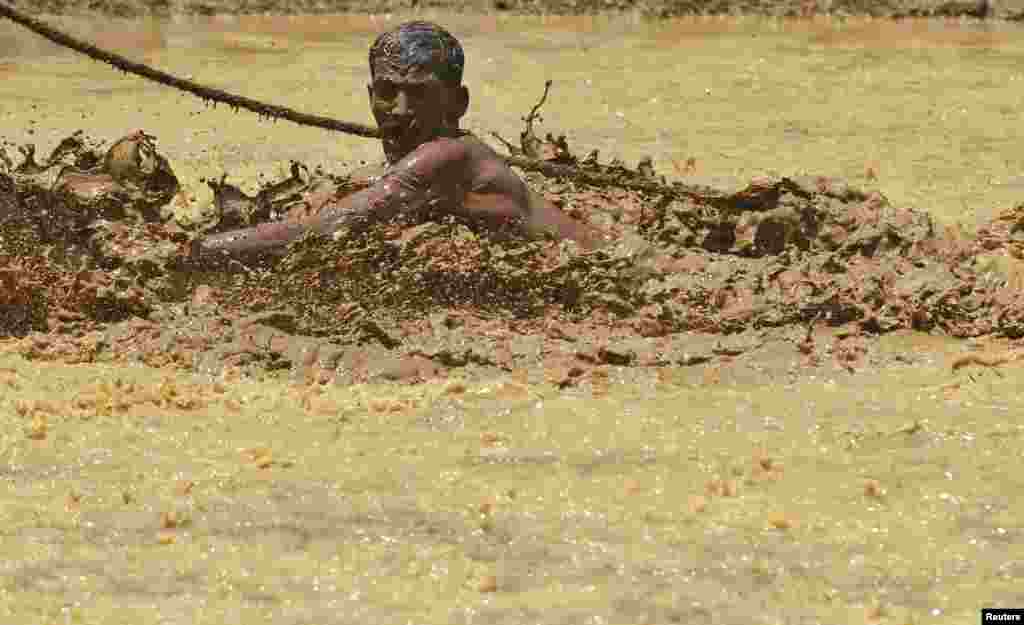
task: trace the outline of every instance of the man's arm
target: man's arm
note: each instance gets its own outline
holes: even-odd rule
[[[198,242],[198,254],[265,252],[283,248],[310,232],[329,235],[346,228],[359,228],[374,222],[389,219],[401,213],[418,209],[434,198],[441,183],[458,183],[463,175],[468,152],[464,144],[456,139],[442,138],[420,146],[392,167],[374,184],[368,188],[340,199],[303,223],[275,222],[209,236]]]

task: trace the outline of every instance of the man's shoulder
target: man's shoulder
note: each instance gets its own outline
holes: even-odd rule
[[[504,159],[490,146],[471,133],[461,132],[457,135],[439,137],[422,145],[409,156],[418,161],[423,158],[425,163],[431,163],[426,168],[443,167],[445,163],[458,163],[465,177],[473,180],[483,177],[492,177],[502,170],[509,170]]]
[[[468,166],[471,177],[482,174],[493,176],[500,170],[507,168],[504,158],[489,145],[471,133],[464,131],[457,135],[441,137],[423,144],[413,153],[407,156],[403,161],[413,158],[419,159],[424,157],[436,165],[453,158]],[[384,161],[361,166],[350,172],[347,177],[353,184],[371,185],[391,171],[394,166]],[[453,150],[454,144],[458,144],[459,148]]]
[[[468,131],[464,131],[459,135],[458,140],[464,144],[467,148],[475,157],[502,160],[501,156],[488,144],[483,141],[474,134]]]
[[[465,144],[468,155],[468,173],[472,186],[488,186],[496,180],[517,178],[516,174],[510,169],[505,159],[491,146],[483,141],[478,137],[469,132],[459,138]]]

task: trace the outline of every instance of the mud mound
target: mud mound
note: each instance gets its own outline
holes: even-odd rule
[[[15,348],[32,357],[80,360],[115,358],[215,372],[231,367],[289,371],[323,380],[427,379],[454,367],[527,372],[561,385],[599,381],[609,367],[689,364],[742,356],[771,344],[792,363],[829,362],[848,369],[864,364],[869,336],[901,329],[936,331],[960,337],[985,335],[1024,336],[1020,262],[1024,206],[1008,211],[970,240],[955,230],[939,228],[925,212],[891,206],[884,197],[823,178],[757,180],[739,190],[718,190],[663,183],[646,167],[639,171],[592,162],[576,164],[586,174],[575,180],[526,176],[532,185],[567,212],[604,230],[612,244],[585,254],[567,242],[527,240],[512,232],[494,232],[457,219],[387,223],[339,240],[307,239],[292,246],[286,255],[201,265],[189,255],[189,241],[199,234],[159,218],[152,204],[177,188],[168,164],[155,168],[166,184],[110,182],[104,194],[93,194],[95,182],[110,174],[110,162],[78,136],[75,149],[36,165],[27,150],[22,164],[0,173],[0,218],[5,254],[0,259],[0,299],[7,336],[22,337]],[[298,178],[267,187],[259,199],[268,214],[280,214],[273,202],[277,191],[294,201],[304,183]],[[242,205],[248,199],[221,181],[219,197]],[[560,163],[576,162],[564,144],[549,156]],[[207,224],[207,230],[236,224],[237,215],[222,210],[222,224]],[[595,179],[618,181],[617,186],[587,184]]]
[[[148,277],[166,276],[168,263],[180,244],[188,240],[175,224],[151,223],[160,219],[159,208],[170,200],[178,186],[165,160],[152,154],[152,167],[136,153],[118,154],[125,142],[117,142],[104,156],[97,143],[77,134],[64,140],[41,164],[36,162],[34,147],[22,147],[22,161],[17,167],[6,153],[0,160],[0,320],[0,334],[19,335],[34,331],[75,332],[138,315],[148,315],[167,292],[156,284],[147,284]],[[145,179],[137,182],[132,179],[141,165]],[[125,160],[133,166],[122,167]]]

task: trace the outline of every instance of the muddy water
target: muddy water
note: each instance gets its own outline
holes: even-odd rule
[[[872,346],[872,366],[855,373],[828,367],[801,373],[793,348],[755,362],[665,369],[647,377],[612,372],[607,389],[560,390],[513,376],[463,383],[456,379],[413,386],[320,387],[277,380],[209,379],[147,368],[49,364],[1,355],[0,615],[4,622],[107,623],[666,623],[960,623],[974,621],[981,606],[1024,606],[1018,450],[1024,366],[950,366],[973,345],[915,333],[885,336]],[[713,181],[764,173],[832,173],[863,182],[870,167],[888,197],[958,221],[1008,205],[1019,193],[1020,35],[1010,27],[702,21],[657,26],[610,20],[442,20],[463,36],[471,55],[467,78],[476,98],[468,126],[514,137],[544,78],[557,79],[545,126],[569,131],[575,145],[632,160],[651,152],[670,176],[672,159],[696,158],[696,177]],[[251,186],[295,158],[336,168],[377,156],[374,144],[216,110],[45,46],[4,25],[0,65],[5,137],[46,144],[80,127],[113,138],[136,126],[157,135],[200,211],[208,200],[198,178],[228,172]],[[64,23],[107,45],[224,88],[354,120],[368,121],[362,80],[366,42],[383,24],[367,17],[123,24]],[[1013,345],[985,344],[996,353]]]

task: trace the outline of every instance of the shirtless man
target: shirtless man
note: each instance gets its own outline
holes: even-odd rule
[[[266,223],[253,227],[212,235],[198,241],[198,254],[261,252],[281,249],[310,231],[327,236],[421,209],[449,211],[496,225],[511,223],[520,225],[527,233],[574,240],[586,249],[597,246],[602,240],[593,229],[572,219],[528,188],[495,151],[480,140],[459,128],[459,121],[468,109],[469,92],[462,84],[464,57],[460,43],[444,29],[430,22],[416,21],[405,23],[379,36],[369,50],[371,83],[368,87],[371,108],[380,130],[387,166],[380,175],[371,177],[367,188],[342,198],[332,199],[306,219]]]

